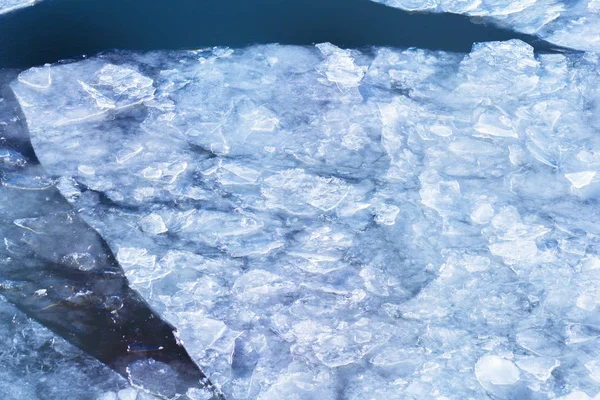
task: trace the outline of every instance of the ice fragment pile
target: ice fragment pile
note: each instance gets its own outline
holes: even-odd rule
[[[600,144],[598,140],[600,87],[597,55],[534,55],[531,47],[519,41],[476,44],[468,56],[419,50],[373,49],[373,54],[341,49],[329,44],[306,47],[270,45],[237,50],[219,48],[197,51],[110,54],[74,63],[34,68],[22,73],[12,86],[27,118],[37,156],[58,182],[58,188],[109,243],[134,286],[175,327],[191,355],[231,399],[425,399],[506,398],[592,398],[600,392],[599,236]]]
[[[537,36],[552,43],[562,46],[587,51],[600,51],[600,1],[596,0],[522,0],[516,1],[494,0],[371,0],[379,3],[409,11],[462,14],[492,22],[502,27]]]

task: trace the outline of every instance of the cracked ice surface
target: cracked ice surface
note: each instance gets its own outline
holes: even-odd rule
[[[6,13],[25,7],[33,5],[42,0],[0,0],[0,15]]]
[[[522,0],[516,1],[494,0],[371,0],[389,6],[411,11],[462,14],[491,21],[501,26],[521,32],[538,36],[543,39],[561,46],[587,51],[600,51],[600,0]]]
[[[74,63],[34,68],[22,73],[12,86],[27,118],[34,146],[43,165],[57,178],[57,187],[110,244],[135,288],[175,326],[191,355],[231,399],[451,399],[484,398],[488,392],[499,398],[592,398],[600,392],[599,210],[596,199],[600,190],[599,79],[596,55],[534,55],[531,47],[519,41],[477,44],[469,55],[414,50],[373,49],[372,54],[343,50],[329,44],[305,47],[271,45],[229,50],[110,54]]]

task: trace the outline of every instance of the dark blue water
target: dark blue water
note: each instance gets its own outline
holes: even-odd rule
[[[330,42],[343,47],[363,48],[370,46],[415,47],[461,52],[468,52],[474,42],[519,38],[533,45],[539,51],[553,51],[553,46],[532,37],[488,25],[476,24],[461,15],[413,14],[364,0],[47,0],[33,7],[29,7],[0,17],[0,67],[22,68],[111,49],[129,49],[142,50],[196,48],[218,45],[236,47],[260,43],[275,43],[305,45],[322,42]]]

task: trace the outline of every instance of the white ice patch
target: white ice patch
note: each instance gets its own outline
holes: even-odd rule
[[[477,361],[474,370],[478,380],[483,386],[496,385],[511,385],[519,381],[520,377],[519,369],[515,366],[513,362],[499,356],[491,355],[486,355]]]
[[[592,180],[596,175],[596,171],[582,171],[584,172],[568,173],[564,175],[571,183],[574,188],[580,189],[590,184]]]

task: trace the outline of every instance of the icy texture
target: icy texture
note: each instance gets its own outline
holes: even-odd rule
[[[600,82],[595,55],[540,55],[520,41],[479,44],[467,56],[416,50],[374,49],[373,55],[322,44],[315,47],[262,46],[239,50],[222,49],[144,54],[117,53],[74,63],[30,69],[12,85],[28,121],[34,146],[43,165],[59,179],[58,188],[109,243],[134,285],[175,327],[192,356],[231,399],[457,399],[480,398],[592,398],[600,392],[599,234],[600,146],[598,139]]]
[[[13,11],[17,9],[33,5],[42,0],[0,0],[0,14],[9,13],[7,12]]]
[[[515,1],[499,0],[371,0],[386,5],[410,11],[436,12],[440,13],[444,12],[467,15],[493,22],[501,26],[521,32],[538,36],[550,42],[562,46],[587,51],[600,51],[600,0],[519,0]]]
[[[86,400],[98,398],[129,387],[127,382],[115,372],[90,356],[84,354],[73,346],[44,327],[26,317],[0,296],[0,367],[0,394],[2,399],[11,400],[32,399],[49,400],[61,399],[76,400]],[[44,296],[41,291],[38,296]]]

